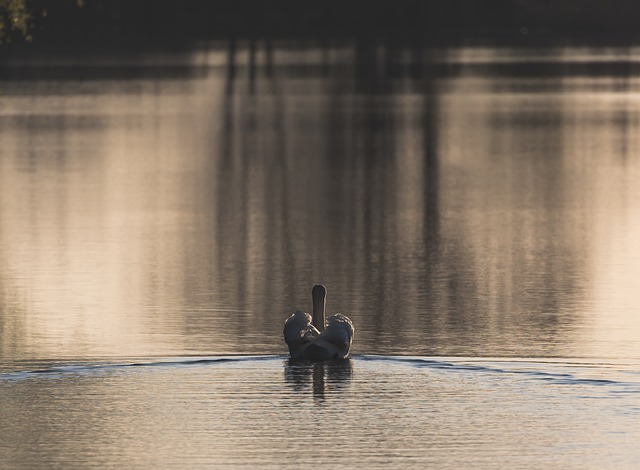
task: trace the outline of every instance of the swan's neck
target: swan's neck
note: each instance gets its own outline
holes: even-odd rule
[[[325,329],[325,312],[326,292],[326,288],[321,285],[315,285],[312,291],[313,303],[312,323],[314,327],[321,332]]]

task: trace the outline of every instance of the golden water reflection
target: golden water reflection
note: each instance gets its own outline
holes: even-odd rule
[[[310,308],[310,286],[321,281],[329,288],[328,309],[345,312],[356,322],[355,352],[487,356],[549,356],[640,357],[639,299],[632,286],[640,268],[640,252],[636,246],[640,217],[640,167],[636,157],[640,83],[632,74],[612,77],[599,68],[590,76],[571,62],[571,48],[539,52],[528,76],[514,51],[482,50],[481,60],[467,60],[473,50],[403,51],[361,45],[309,50],[260,46],[250,55],[241,43],[233,49],[212,49],[184,58],[184,74],[163,78],[99,79],[59,79],[5,80],[0,115],[0,353],[4,359],[284,352],[280,328],[285,317],[296,308]]]

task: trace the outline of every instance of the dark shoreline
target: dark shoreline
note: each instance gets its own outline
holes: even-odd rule
[[[528,45],[568,41],[603,43],[637,43],[640,39],[640,5],[630,0],[568,2],[550,2],[542,0],[329,0],[318,2],[305,2],[294,0],[86,0],[81,7],[76,0],[30,0],[27,5],[31,13],[31,43],[14,36],[12,44],[0,46],[0,58],[13,55],[47,53],[74,54],[80,52],[181,50],[203,41],[236,40],[312,41],[321,43],[352,41],[404,46],[420,46],[478,42],[519,44]]]

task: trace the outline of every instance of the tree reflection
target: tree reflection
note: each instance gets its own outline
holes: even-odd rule
[[[324,42],[306,52],[317,60],[320,89],[298,79],[309,71],[295,62],[299,50],[280,50],[278,56],[292,61],[274,68],[272,54],[261,54],[256,45],[246,43],[243,64],[236,61],[236,44],[229,42],[224,115],[218,173],[225,175],[215,197],[221,218],[219,242],[228,249],[221,252],[216,264],[226,266],[241,259],[242,268],[220,272],[221,293],[239,292],[229,303],[243,306],[247,298],[273,305],[273,315],[256,312],[247,320],[280,339],[281,317],[306,304],[295,300],[292,292],[305,291],[303,286],[320,281],[332,284],[333,302],[355,320],[358,333],[355,350],[382,353],[410,352],[422,354],[493,354],[536,346],[540,331],[556,345],[575,321],[570,315],[556,316],[581,287],[554,281],[559,274],[583,269],[578,256],[563,250],[542,248],[558,235],[570,246],[573,235],[551,222],[565,220],[557,213],[562,182],[561,137],[552,106],[536,118],[527,110],[472,107],[459,95],[449,95],[441,88],[465,81],[443,80],[453,72],[438,50],[418,41],[408,43],[362,40],[345,47]],[[490,89],[476,97],[481,104],[504,97]],[[551,147],[521,147],[531,136]],[[465,146],[456,144],[463,126]],[[534,201],[536,212],[521,212]],[[519,119],[526,120],[526,129],[519,128]],[[548,137],[540,139],[536,132],[543,130]],[[510,157],[513,152],[520,156],[518,163]]]
[[[635,142],[636,107],[622,108],[596,94],[583,105],[571,93],[541,94],[527,92],[577,86],[554,78],[584,72],[574,64],[567,70],[561,56],[525,69],[488,56],[486,63],[456,61],[457,54],[490,54],[481,50],[441,49],[383,41],[296,46],[266,41],[231,40],[217,56],[226,66],[176,87],[144,81],[140,102],[109,94],[102,101],[110,113],[79,117],[59,96],[60,118],[51,119],[49,106],[44,114],[4,121],[1,133],[7,148],[22,149],[2,161],[5,221],[1,226],[6,240],[25,240],[21,250],[8,250],[3,264],[17,272],[5,276],[33,280],[34,286],[66,286],[54,295],[35,289],[44,321],[37,320],[37,331],[54,330],[56,338],[73,336],[51,312],[66,316],[79,303],[76,291],[91,293],[87,310],[96,313],[92,327],[132,330],[133,320],[119,313],[138,309],[163,326],[153,327],[196,351],[251,353],[283,352],[282,323],[294,310],[308,305],[308,286],[324,281],[332,293],[329,310],[346,312],[356,323],[355,351],[380,354],[559,355],[574,351],[591,290],[593,232],[599,233],[603,216],[590,209],[608,201],[605,186],[621,200],[610,205],[621,211],[634,183],[632,173],[603,180],[600,172],[633,162],[628,156]],[[288,369],[290,383],[313,388],[320,397],[327,388],[326,370],[305,367]],[[85,162],[86,147],[67,144],[88,134],[105,155],[93,161],[95,173],[72,172],[63,161]],[[91,277],[66,265],[70,252],[95,269],[94,280],[113,280],[114,295],[103,295],[103,282],[93,291],[77,283]],[[4,350],[29,340],[21,322],[26,314],[3,321]],[[102,253],[80,242],[93,237],[118,249]],[[36,217],[32,221],[15,201],[16,187]],[[85,215],[98,214],[102,224],[80,225],[91,237],[76,228]],[[25,271],[25,254],[49,269]],[[40,256],[58,240],[60,260]],[[101,191],[87,191],[79,182],[95,177]],[[56,184],[41,170],[58,161]],[[145,341],[123,341],[113,333],[118,348],[143,345]],[[100,310],[113,313],[110,326],[99,324]],[[71,324],[82,334],[85,316],[78,314]],[[544,73],[544,83],[518,76]],[[10,111],[25,105],[23,90]],[[138,233],[129,229],[129,221],[139,221]],[[185,336],[175,335],[176,325],[184,325]],[[52,276],[62,266],[69,277]],[[120,284],[143,286],[128,292]],[[151,327],[141,320],[140,332]],[[37,345],[55,345],[40,338]]]

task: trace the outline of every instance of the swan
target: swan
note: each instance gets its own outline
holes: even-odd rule
[[[326,287],[322,285],[315,285],[312,290],[313,308],[313,316],[298,310],[285,321],[284,330],[284,338],[289,348],[291,359],[321,360],[336,359],[344,359],[348,357],[349,352],[354,332],[354,328],[350,319],[340,313],[328,317],[325,324]]]

